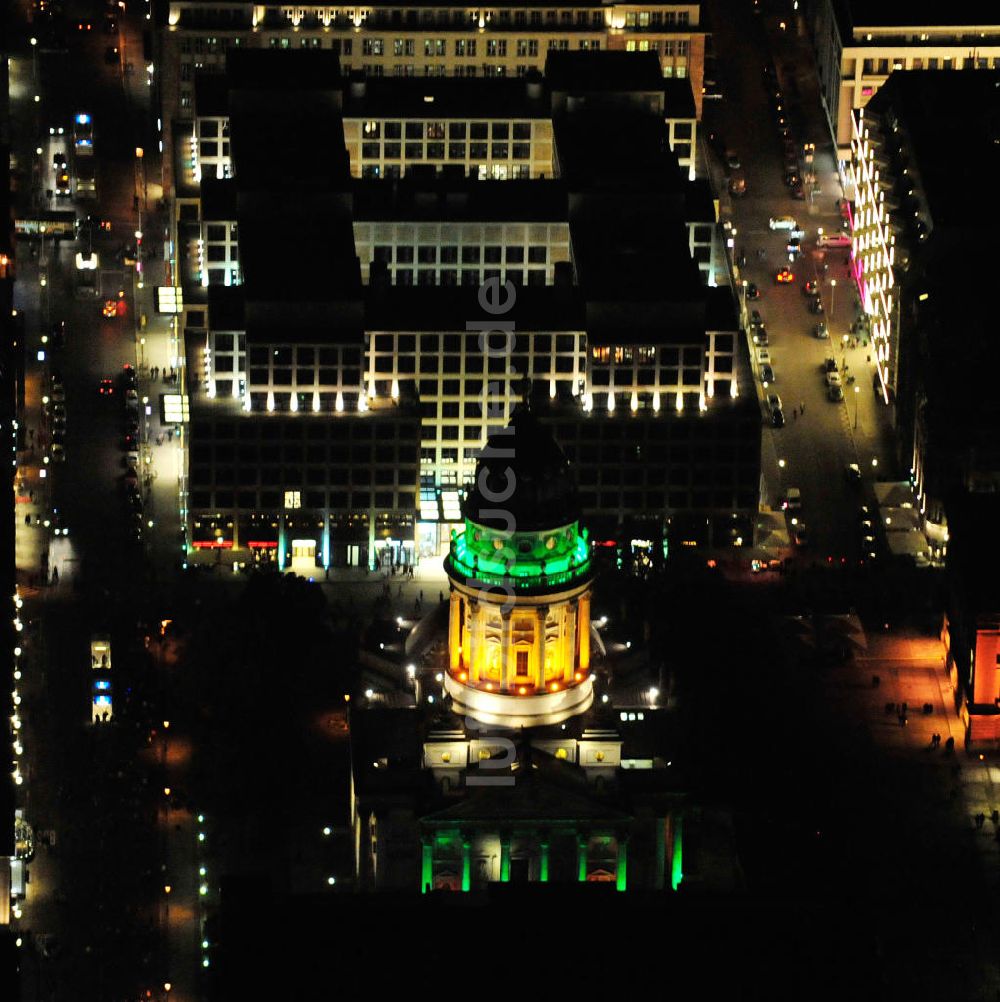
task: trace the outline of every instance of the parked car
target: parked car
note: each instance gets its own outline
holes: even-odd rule
[[[748,282],[745,287],[746,298],[750,300],[756,300],[760,298],[760,293],[758,288],[754,282]]]
[[[762,325],[753,329],[752,339],[755,346],[766,347],[769,345],[769,339],[767,331],[765,327]]]
[[[853,484],[861,484],[862,476],[859,464],[855,463],[850,463],[845,468],[845,476],[848,483]]]
[[[803,286],[803,294],[807,296],[815,296],[820,294],[820,290],[819,283],[815,281],[807,281]]]
[[[832,357],[827,357],[821,365],[821,370],[824,374],[832,372],[838,371],[838,366],[836,360]]]
[[[776,272],[774,277],[777,284],[788,284],[794,282],[795,278],[794,274],[788,267],[783,267]]]
[[[781,501],[781,509],[788,511],[796,511],[801,510],[802,506],[801,492],[799,488],[795,487],[789,487]]]
[[[766,348],[757,348],[757,360],[759,365],[770,364],[771,361],[768,349]]]
[[[814,325],[812,332],[814,337],[818,339],[828,339],[829,335],[827,326],[825,322],[821,322]]]
[[[741,169],[741,162],[738,154],[734,151],[728,150],[726,153],[725,162],[728,169],[733,171]]]
[[[824,307],[820,296],[817,296],[810,299],[808,307],[811,313],[819,315],[824,313]]]
[[[836,370],[826,372],[825,377],[826,385],[829,387],[837,386],[838,387],[842,386],[841,374]]]
[[[762,382],[766,386],[776,381],[773,369],[770,364],[764,364],[760,366],[760,374]]]
[[[771,217],[769,221],[769,226],[771,230],[792,230],[798,228],[796,220],[793,216],[785,215],[787,216]]]
[[[839,402],[844,400],[844,394],[842,386],[838,384],[829,386],[827,391],[828,399],[832,402]]]

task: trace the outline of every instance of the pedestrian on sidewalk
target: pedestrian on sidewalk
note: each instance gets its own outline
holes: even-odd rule
[[[31,516],[30,514],[26,514],[24,520],[24,522],[25,526],[29,526],[31,522]]]
[[[33,504],[35,497],[34,490],[32,489],[33,490],[29,490],[29,499]]]
[[[797,418],[798,414],[797,409],[793,408],[793,420],[797,420]]]
[[[33,442],[35,434],[34,429],[29,429],[29,440]]]
[[[804,415],[804,401],[803,401],[801,402],[800,403],[800,413]]]

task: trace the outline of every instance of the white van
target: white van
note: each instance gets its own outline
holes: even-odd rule
[[[849,248],[852,243],[851,236],[842,233],[834,234],[828,234],[824,233],[817,238],[817,246],[828,248]]]

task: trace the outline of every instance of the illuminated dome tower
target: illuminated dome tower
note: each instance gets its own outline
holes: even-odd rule
[[[469,715],[482,722],[518,728],[554,724],[588,709],[594,697],[590,668],[590,591],[593,577],[586,531],[580,532],[577,498],[568,473],[568,462],[549,431],[524,406],[515,412],[507,427],[492,435],[477,466],[475,483],[463,507],[465,532],[454,533],[445,567],[450,580],[449,665],[445,683],[457,713]]]

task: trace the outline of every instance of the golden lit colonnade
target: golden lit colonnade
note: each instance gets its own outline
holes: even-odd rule
[[[516,727],[552,725],[588,709],[594,697],[590,665],[590,595],[593,576],[586,530],[581,531],[576,517],[576,498],[566,473],[567,461],[550,435],[526,408],[514,414],[505,434],[492,436],[477,470],[476,485],[464,505],[465,531],[454,533],[445,566],[451,585],[446,686],[457,712],[469,714],[484,723]],[[512,495],[504,502],[488,500],[501,496],[504,484],[511,484]]]

